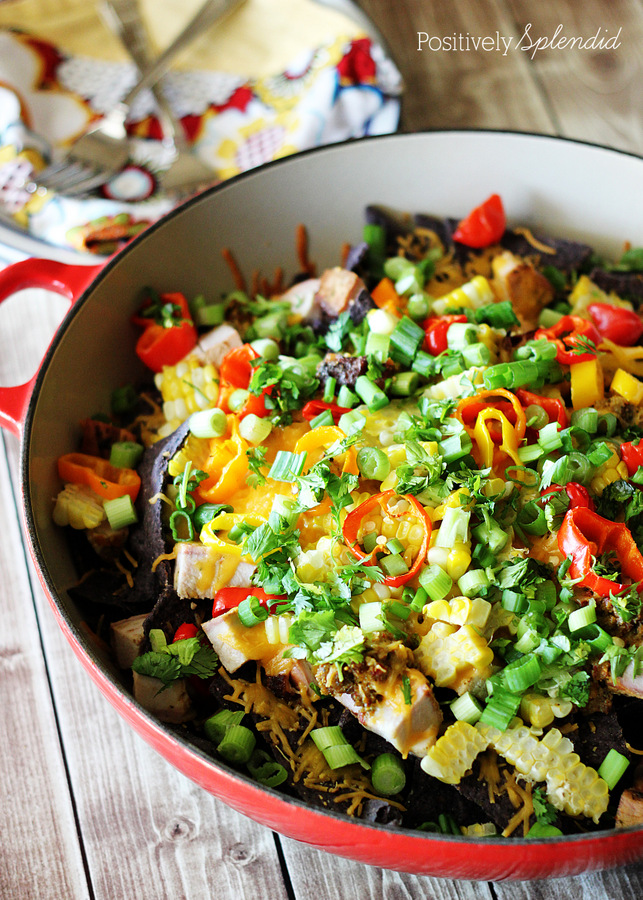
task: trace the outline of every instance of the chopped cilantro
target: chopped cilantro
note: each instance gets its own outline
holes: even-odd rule
[[[557,811],[547,799],[543,789],[541,788],[534,788],[532,792],[532,800],[534,812],[538,824],[547,825],[553,824],[556,820],[558,815]]]
[[[203,680],[214,674],[218,665],[218,657],[211,645],[203,643],[196,637],[180,640],[168,645],[161,630],[154,630],[154,639],[152,643],[154,649],[136,658],[132,665],[132,669],[139,674],[159,678],[166,687],[178,679],[190,675],[195,675]]]
[[[246,483],[255,487],[263,486],[266,482],[266,478],[262,472],[262,468],[267,467],[266,456],[267,448],[262,446],[257,446],[246,449],[246,455],[248,459],[248,465],[250,472],[246,478]]]

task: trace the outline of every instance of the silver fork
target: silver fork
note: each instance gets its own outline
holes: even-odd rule
[[[167,193],[188,194],[212,184],[215,178],[213,170],[201,161],[191,148],[181,122],[177,119],[171,106],[167,100],[160,84],[156,82],[150,86],[158,108],[157,112],[164,138],[164,143],[171,148],[173,155],[170,165],[164,169],[159,178],[162,189]],[[108,25],[117,35],[141,73],[144,72],[151,62],[148,46],[147,34],[139,12],[139,0],[104,0],[100,8],[101,15]]]
[[[167,70],[176,56],[201,33],[225,15],[233,11],[244,0],[206,0],[200,10],[156,60],[145,68],[137,82],[124,99],[92,128],[75,141],[63,159],[52,164],[36,175],[36,184],[26,187],[36,189],[40,186],[70,195],[88,192],[104,183],[121,169],[127,160],[129,153],[125,122],[129,107],[141,91],[155,84]]]

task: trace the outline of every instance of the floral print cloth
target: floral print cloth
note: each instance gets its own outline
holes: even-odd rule
[[[37,186],[38,171],[127,93],[136,80],[137,70],[131,65],[66,54],[47,41],[21,31],[0,31],[0,209],[19,228],[50,245],[103,255],[111,253],[174,206],[178,201],[159,192],[157,177],[169,161],[160,141],[161,132],[151,91],[140,94],[129,110],[128,129],[131,139],[131,157],[126,167],[97,193],[84,197],[67,197]],[[209,71],[174,71],[161,82],[167,99],[182,122],[195,154],[212,169],[213,184],[269,161],[312,147],[364,136],[396,131],[399,117],[401,85],[398,70],[382,49],[367,36],[339,37],[301,53],[285,70],[266,77],[247,79],[229,73]]]

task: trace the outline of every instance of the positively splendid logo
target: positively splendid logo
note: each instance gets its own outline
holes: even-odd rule
[[[552,36],[532,36],[532,23],[527,23],[523,33],[519,38],[503,36],[497,30],[494,35],[476,36],[469,33],[464,34],[455,32],[447,35],[433,35],[423,31],[417,32],[418,42],[417,51],[428,50],[434,52],[501,52],[505,57],[511,49],[530,53],[533,60],[537,52],[547,49],[556,50],[614,50],[621,46],[620,38],[622,27],[614,34],[610,36],[607,28],[600,28],[590,37],[564,35],[564,25],[559,24]]]

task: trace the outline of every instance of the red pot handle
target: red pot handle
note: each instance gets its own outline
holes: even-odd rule
[[[14,264],[0,271],[0,303],[19,290],[30,288],[43,288],[62,295],[74,303],[97,274],[102,266],[69,265],[48,259],[27,259]],[[30,380],[24,384],[0,388],[0,425],[20,437],[28,402],[31,395],[37,374],[37,371]]]

